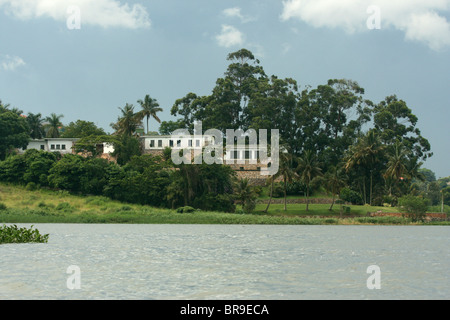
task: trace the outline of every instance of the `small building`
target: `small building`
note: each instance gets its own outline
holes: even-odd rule
[[[24,153],[26,150],[31,149],[41,150],[49,152],[59,152],[62,154],[74,153],[72,148],[79,139],[75,138],[44,138],[42,139],[38,139],[30,140],[29,144],[28,144],[27,148],[23,149],[19,149],[19,153]]]

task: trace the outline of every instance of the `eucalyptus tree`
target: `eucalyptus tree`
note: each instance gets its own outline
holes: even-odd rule
[[[59,138],[60,136],[60,129],[63,125],[60,119],[64,117],[63,115],[58,115],[54,113],[52,113],[44,119],[47,121],[46,128],[47,128],[46,137],[51,138]]]
[[[156,99],[150,97],[150,95],[146,95],[144,99],[145,100],[140,100],[136,101],[141,105],[142,110],[138,112],[138,117],[142,118],[140,119],[146,118],[147,130],[147,134],[149,131],[149,119],[151,118],[155,119],[158,123],[162,123],[160,119],[157,115],[158,112],[162,112],[163,110],[160,106]]]

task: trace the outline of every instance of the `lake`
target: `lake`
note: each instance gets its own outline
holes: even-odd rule
[[[273,226],[251,225],[128,225],[88,224],[35,224],[40,233],[50,234],[48,244],[0,244],[0,299],[89,299],[228,300],[369,299],[450,299],[449,267],[450,263],[450,228],[445,226]],[[369,289],[368,282],[379,285],[379,289]],[[368,271],[369,266],[376,266],[378,271]],[[32,224],[16,224],[20,227],[30,227]]]

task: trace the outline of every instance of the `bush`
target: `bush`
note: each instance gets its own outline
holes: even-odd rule
[[[7,208],[7,207],[4,203],[0,203],[0,211],[8,209]]]
[[[340,199],[351,203],[355,205],[361,205],[362,203],[362,199],[361,195],[357,192],[349,188],[346,187],[342,189],[340,195]]]
[[[4,225],[3,227],[0,227],[0,243],[27,243],[31,242],[44,243],[48,242],[49,234],[41,235],[37,229],[33,229],[32,225],[30,229],[22,228],[19,229],[16,225],[8,226]]]
[[[179,213],[191,213],[196,211],[196,209],[192,207],[188,206],[183,206],[185,207],[181,207],[176,210],[178,214]]]
[[[36,183],[33,182],[29,182],[26,186],[26,190],[30,191],[34,191],[38,188],[37,187]]]
[[[399,205],[403,208],[404,208],[406,212],[408,217],[412,219],[412,221],[422,221],[424,220],[427,209],[427,205],[428,201],[427,200],[420,197],[409,195],[399,198]]]

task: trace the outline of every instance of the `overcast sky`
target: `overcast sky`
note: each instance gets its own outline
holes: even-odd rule
[[[325,84],[328,79],[344,78],[356,81],[366,90],[366,97],[377,103],[393,93],[405,102],[419,118],[418,127],[431,144],[434,155],[424,166],[434,171],[437,177],[449,176],[450,144],[449,108],[450,104],[450,0],[248,0],[244,1],[206,0],[0,0],[0,100],[26,112],[41,113],[46,116],[53,112],[64,115],[64,124],[79,119],[91,121],[111,132],[109,124],[117,119],[119,108],[128,103],[135,104],[147,94],[156,99],[165,110],[160,116],[163,120],[174,120],[169,111],[175,100],[191,92],[201,95],[210,94],[217,78],[222,77],[228,63],[226,55],[242,48],[250,49],[261,62],[267,74],[294,78],[301,86]],[[160,126],[152,119],[150,124],[156,132]]]

